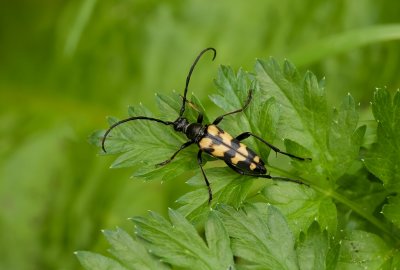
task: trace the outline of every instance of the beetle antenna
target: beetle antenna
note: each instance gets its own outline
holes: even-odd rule
[[[194,69],[197,63],[201,57],[204,53],[210,50],[212,50],[214,54],[212,60],[214,60],[216,56],[216,51],[214,48],[210,47],[201,51],[198,56],[197,56],[190,69],[188,75],[186,79],[186,83],[184,91],[182,107],[181,106],[179,117],[182,117],[183,113],[184,114],[186,102],[186,97],[191,76]]]
[[[165,125],[173,125],[174,123],[175,122],[166,121],[162,121],[164,120],[148,117],[143,116],[140,116],[136,117],[132,117],[121,120],[117,122],[110,126],[108,130],[105,133],[102,139],[102,143],[101,141],[103,151],[106,153],[105,146],[105,142],[108,135],[111,131],[111,130],[120,125],[126,122],[136,120],[148,120],[153,121],[164,124]]]

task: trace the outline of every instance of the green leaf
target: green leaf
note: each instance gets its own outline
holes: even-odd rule
[[[398,269],[400,265],[400,252],[396,251],[393,255],[393,257],[392,258],[387,260],[383,268],[390,269]]]
[[[331,186],[351,165],[358,156],[360,146],[366,127],[357,128],[358,122],[358,116],[353,99],[349,94],[343,102],[340,109],[331,111],[328,106],[324,89],[311,72],[307,72],[303,79],[291,62],[285,61],[282,70],[275,60],[271,58],[267,61],[257,60],[256,67],[257,78],[266,95],[274,97],[279,101],[281,113],[279,129],[279,136],[286,138],[286,150],[292,154],[301,155],[308,153],[312,154],[313,162],[305,162],[293,161],[293,165],[297,168],[299,174],[304,175],[309,181],[318,182],[320,186]]]
[[[158,260],[150,255],[145,248],[139,241],[135,240],[127,233],[121,229],[118,229],[114,231],[107,230],[103,232],[106,237],[108,242],[111,244],[112,248],[108,251],[116,258],[126,267],[130,269],[170,269],[165,265],[164,265]]]
[[[187,140],[183,134],[179,134],[174,131],[172,127],[158,123],[144,120],[136,120],[120,125],[112,130],[106,141],[105,146],[107,154],[120,154],[110,167],[114,168],[129,167],[134,167],[134,176],[149,179],[160,178],[163,180],[169,180],[173,177],[177,177],[184,172],[198,168],[196,161],[196,156],[197,150],[195,146],[191,146],[180,153],[170,164],[160,167],[156,167],[157,164],[171,157],[174,152]],[[157,95],[156,99],[162,113],[163,117],[173,117],[167,119],[172,122],[177,117],[179,96],[168,97],[163,95]],[[145,107],[141,105],[129,108],[129,116],[140,116],[156,117]],[[101,147],[100,143],[104,132],[97,131],[90,137],[89,141],[93,143],[98,147]],[[110,125],[118,121],[114,118],[109,118]],[[198,100],[194,98],[196,106],[200,107]],[[193,114],[190,106],[186,111]],[[175,111],[175,118],[172,113]]]
[[[339,179],[337,192],[341,194],[351,201],[356,202],[358,206],[371,215],[376,215],[381,211],[382,205],[390,192],[385,189],[379,181],[368,172],[361,162],[355,168],[355,170],[348,173]],[[342,227],[349,229],[358,228],[356,229],[367,230],[370,226],[368,221],[360,217],[357,213],[353,211],[346,205],[338,204],[337,206],[339,215],[339,219]],[[378,214],[378,218],[382,218],[381,214]]]
[[[299,260],[299,265],[301,270],[311,269],[335,269],[336,267],[338,256],[338,252],[339,250],[337,246],[330,247],[327,231],[321,231],[320,227],[317,222],[313,222],[305,235],[303,232],[300,236],[299,242],[296,248]]]
[[[341,221],[348,222],[340,225],[351,233],[354,219],[344,218],[347,214],[343,208],[347,207],[370,223],[363,228],[371,231],[371,225],[391,236],[392,232],[376,215],[376,208],[381,206],[383,200],[389,194],[370,182],[367,176],[358,173],[354,168],[360,168],[359,153],[366,127],[358,125],[359,117],[354,99],[348,94],[338,109],[329,109],[324,88],[310,71],[303,78],[287,60],[281,68],[273,59],[256,63],[257,83],[252,76],[240,70],[236,73],[229,67],[221,67],[216,82],[218,93],[210,97],[225,113],[241,108],[246,100],[250,89],[254,91],[253,100],[245,111],[234,116],[227,116],[220,125],[234,137],[243,132],[249,131],[280,147],[283,143],[275,142],[275,137],[285,138],[283,151],[299,156],[313,158],[311,163],[292,159],[293,171],[288,170],[279,159],[270,164],[268,160],[270,149],[251,137],[244,142],[261,155],[272,175],[304,180],[309,186],[268,180],[254,187],[255,195],[260,189],[263,199],[276,206],[258,203],[243,206],[255,178],[242,176],[227,168],[219,168],[223,161],[207,162],[205,171],[211,184],[214,200],[208,206],[208,191],[196,160],[197,148],[193,146],[179,154],[173,162],[161,168],[155,168],[154,164],[169,158],[185,140],[183,135],[157,123],[138,121],[128,123],[115,129],[107,142],[111,153],[120,154],[113,167],[133,166],[137,177],[170,179],[188,171],[196,170],[196,174],[187,183],[198,188],[177,200],[182,205],[177,211],[169,210],[171,222],[152,212],[149,217],[137,217],[133,219],[137,234],[150,254],[173,267],[190,268],[194,265],[199,269],[227,269],[233,266],[233,256],[237,257],[238,269],[332,269],[357,265],[385,267],[398,261],[396,252],[390,250],[389,245],[381,245],[379,236],[366,233],[357,239],[362,247],[365,234],[378,246],[373,252],[367,248],[364,253],[386,253],[386,260],[370,259],[371,265],[363,254],[359,260],[348,260],[348,256],[356,259],[359,251],[339,247],[331,236],[340,237],[337,233],[339,210]],[[171,120],[180,108],[180,97],[159,95],[157,101],[163,119]],[[398,206],[399,202],[396,194],[392,194],[383,210],[384,215],[395,224],[399,224]],[[204,113],[204,109],[194,96],[185,115],[193,122],[200,111]],[[153,116],[145,107],[130,108],[130,116],[138,115]],[[188,220],[200,225],[205,222],[205,241]],[[125,266],[130,262],[127,257],[113,253]],[[391,114],[380,108],[376,111],[384,118]],[[96,143],[103,133],[99,132],[90,139]],[[384,135],[394,135],[387,131],[387,125],[382,124]],[[378,142],[369,152],[379,152]],[[142,250],[144,258],[154,258]],[[394,126],[389,125],[395,135]],[[335,207],[337,202],[341,203],[339,208]],[[356,186],[363,186],[358,192]],[[373,189],[368,191],[367,184]]]
[[[167,265],[163,264],[156,258],[150,255],[141,242],[133,238],[127,233],[121,229],[113,231],[108,230],[103,232],[111,246],[110,252],[117,260],[112,259],[95,253],[80,251],[76,253],[82,265],[87,269],[133,269],[131,270],[140,269],[154,270],[163,269],[170,269]]]
[[[243,203],[250,190],[253,180],[251,177],[244,177],[234,172],[228,168],[211,168],[205,170],[213,192],[213,199],[211,207],[215,206],[218,203],[223,203],[231,205],[237,208]],[[210,207],[208,204],[208,191],[202,173],[200,172],[187,182],[188,184],[199,188],[194,191],[187,193],[177,200],[177,202],[183,205],[177,210],[189,219],[195,222],[199,222],[203,221],[207,218]]]
[[[209,248],[214,257],[218,259],[221,265],[228,265],[228,268],[234,265],[232,251],[230,245],[230,241],[228,233],[225,228],[222,222],[216,213],[213,210],[210,214],[208,219],[205,225],[205,234],[208,245]]]
[[[217,88],[218,94],[214,94],[210,96],[212,101],[225,112],[230,112],[241,108],[247,99],[250,89],[254,90],[252,100],[247,108],[244,112],[227,117],[221,122],[221,126],[234,137],[244,132],[249,131],[264,138],[266,141],[273,142],[275,138],[279,116],[279,109],[274,98],[265,96],[263,92],[254,82],[249,82],[255,79],[241,69],[236,74],[232,68],[222,65],[218,71],[218,76],[215,82]],[[266,162],[270,149],[263,144],[250,138],[244,142],[257,151]]]
[[[398,195],[394,196],[390,196],[388,199],[388,204],[384,205],[383,208],[382,212],[388,220],[400,228],[400,199]]]
[[[400,191],[400,160],[399,156],[400,146],[400,93],[398,90],[392,101],[389,92],[385,89],[379,89],[375,92],[372,104],[372,110],[375,118],[378,123],[377,132],[377,141],[365,159],[365,164],[369,171],[381,180],[388,190],[396,190]]]
[[[247,205],[238,211],[229,206],[220,206],[217,212],[224,224],[232,240],[232,244],[234,255],[242,259],[238,263],[254,267],[245,269],[298,269],[294,238],[284,218],[277,209],[272,206],[258,204]]]
[[[363,269],[396,269],[384,267],[386,266],[394,255],[398,256],[399,251],[390,249],[381,238],[374,234],[363,231],[353,230],[341,241],[341,247],[338,265],[338,269],[350,270]]]
[[[262,194],[267,200],[270,203],[277,207],[286,217],[292,231],[297,238],[301,231],[306,232],[313,222],[317,221],[322,228],[333,234],[336,232],[337,224],[337,212],[336,207],[331,198],[323,195],[304,185],[293,185],[292,183],[280,182],[273,185],[266,186],[262,193]]]
[[[83,267],[88,270],[129,270],[123,266],[118,262],[112,259],[106,257],[102,255],[90,252],[84,251],[79,251],[75,253]]]
[[[392,99],[389,93],[386,89],[378,89],[375,93],[372,105],[372,110],[375,118],[378,124],[377,129],[377,141],[372,147],[364,161],[367,169],[382,181],[384,187],[390,192],[400,192],[400,160],[399,156],[400,146],[400,93],[398,90]],[[389,198],[389,203],[383,207],[382,213],[386,216],[385,217],[400,228],[400,202],[398,194]]]
[[[136,232],[138,236],[144,240],[147,247],[151,253],[159,257],[164,261],[174,266],[189,268],[196,266],[196,269],[227,269],[233,265],[233,256],[229,246],[229,239],[221,223],[218,218],[211,214],[206,226],[206,235],[208,246],[199,235],[194,227],[178,212],[170,209],[169,214],[171,224],[162,217],[152,212],[150,213],[150,217],[136,217],[132,219],[136,226]]]

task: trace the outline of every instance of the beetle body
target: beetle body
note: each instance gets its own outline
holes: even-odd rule
[[[208,125],[204,127],[206,131],[204,135],[198,143],[199,148],[203,151],[213,156],[214,157],[225,161],[225,163],[230,164],[244,171],[259,174],[265,174],[266,172],[265,164],[255,152],[223,130],[215,125]]]
[[[174,129],[185,134],[188,138],[198,145],[200,150],[218,159],[222,160],[226,163],[244,171],[256,174],[265,174],[266,172],[265,164],[259,156],[254,151],[226,132],[216,125],[212,124],[208,125],[203,125],[200,123],[191,123],[185,118],[181,118],[174,122]]]
[[[186,97],[191,76],[195,66],[200,58],[206,51],[214,51],[213,61],[216,55],[216,50],[213,48],[205,48],[196,58],[189,71],[186,81],[183,97],[183,101],[178,118],[174,121],[165,121],[160,119],[144,116],[136,116],[124,119],[110,126],[103,136],[102,143],[102,148],[105,153],[105,140],[112,129],[119,125],[129,121],[140,120],[146,120],[160,123],[166,125],[173,126],[174,130],[178,132],[184,133],[189,140],[180,146],[180,148],[168,159],[156,165],[159,166],[164,166],[173,160],[180,151],[193,144],[197,144],[199,148],[197,156],[197,161],[203,175],[208,190],[209,196],[208,202],[210,203],[212,199],[212,193],[210,184],[206,176],[202,163],[202,152],[206,153],[218,159],[222,160],[234,171],[242,175],[295,182],[302,184],[300,180],[287,178],[270,176],[267,172],[264,161],[252,150],[245,145],[241,141],[251,136],[262,142],[276,152],[303,161],[309,158],[302,158],[282,151],[258,136],[250,132],[244,132],[235,138],[217,126],[226,116],[241,112],[245,110],[249,104],[252,98],[252,89],[249,90],[248,98],[240,109],[224,114],[218,117],[210,124],[203,124],[203,115],[199,113],[196,123],[190,123],[184,116],[187,101]]]

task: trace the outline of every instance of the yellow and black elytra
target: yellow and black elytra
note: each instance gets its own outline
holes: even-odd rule
[[[117,122],[111,126],[105,133],[102,140],[102,148],[105,153],[105,142],[108,135],[112,129],[121,124],[129,121],[138,120],[147,120],[173,126],[174,130],[178,132],[184,133],[189,140],[185,143],[168,159],[156,165],[162,166],[167,164],[173,160],[180,151],[193,144],[197,144],[199,148],[197,156],[197,161],[202,173],[208,189],[210,203],[212,199],[212,191],[208,180],[202,166],[202,153],[204,152],[218,159],[222,160],[232,169],[236,172],[242,175],[295,182],[301,184],[300,180],[288,178],[270,176],[267,172],[264,162],[256,153],[245,145],[241,141],[251,136],[262,142],[276,152],[299,160],[311,160],[308,158],[302,158],[282,151],[258,136],[249,132],[245,132],[239,135],[234,138],[229,134],[217,126],[223,119],[226,116],[244,111],[249,104],[252,98],[252,91],[250,88],[247,100],[242,108],[222,115],[218,117],[210,124],[203,124],[203,115],[199,113],[196,123],[190,123],[183,115],[185,111],[187,101],[186,97],[191,76],[194,69],[197,63],[203,54],[208,51],[213,51],[213,61],[216,56],[216,50],[213,48],[206,48],[199,53],[189,71],[186,81],[181,109],[178,118],[172,122],[150,117],[142,116],[131,117]]]

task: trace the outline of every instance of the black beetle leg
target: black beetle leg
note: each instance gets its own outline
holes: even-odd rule
[[[280,149],[269,143],[260,137],[250,132],[244,132],[236,137],[237,140],[241,141],[249,137],[249,136],[253,136],[254,137],[265,144],[277,153],[279,153],[296,159],[304,161],[307,160],[311,160],[311,158],[305,158],[299,157],[289,153],[281,151]]]
[[[187,142],[182,145],[181,146],[171,157],[171,158],[168,159],[160,163],[156,164],[156,166],[163,166],[171,162],[176,156],[179,152],[192,144],[193,144],[193,141],[189,141]]]
[[[307,186],[309,186],[310,185],[306,184],[300,180],[290,178],[282,177],[278,177],[272,176],[268,174],[254,174],[246,172],[238,168],[231,164],[227,163],[226,163],[231,169],[240,174],[246,176],[250,176],[254,177],[265,178],[275,180],[293,182],[299,184],[303,184]]]
[[[209,195],[208,204],[210,204],[212,200],[212,192],[210,184],[207,178],[203,168],[202,165],[202,150],[199,150],[197,157],[198,164],[202,172],[205,182],[207,186]]]
[[[203,120],[203,114],[201,113],[200,112],[197,118],[197,123],[202,124]]]
[[[251,89],[250,88],[248,95],[248,97],[245,103],[242,108],[239,109],[222,115],[216,118],[213,122],[214,125],[218,125],[223,119],[224,117],[232,114],[241,112],[245,110],[251,101],[252,97],[253,90]]]

